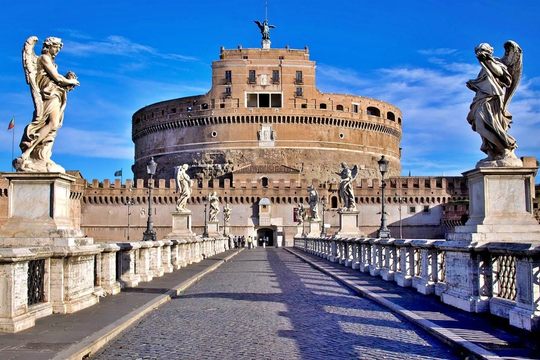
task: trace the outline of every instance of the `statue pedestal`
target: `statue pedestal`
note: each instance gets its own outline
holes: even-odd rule
[[[295,236],[296,237],[303,237],[305,236],[304,231],[304,225],[302,224],[298,224],[297,227],[297,232]]]
[[[85,237],[78,224],[80,213],[79,207],[71,205],[72,194],[71,187],[76,181],[76,177],[62,173],[19,173],[3,173],[3,176],[9,180],[8,220],[0,229],[0,247],[16,248],[19,252],[26,248],[38,248],[49,247],[52,253],[50,261],[46,261],[45,275],[49,285],[46,296],[48,303],[54,313],[72,313],[86,308],[99,302],[98,293],[103,290],[94,284],[95,260],[103,250],[99,245],[93,243],[93,239]]]
[[[359,226],[359,220],[358,216],[360,212],[358,210],[352,211],[341,210],[337,213],[339,213],[340,225],[340,229],[335,235],[339,237],[344,237],[344,238],[348,237],[357,238],[362,237],[362,233],[358,226]]]
[[[207,227],[208,237],[213,238],[220,238],[223,236],[222,235],[219,230],[219,221],[210,221],[207,223]]]
[[[77,215],[72,215],[70,205],[71,185],[77,180],[73,176],[62,173],[3,173],[4,177],[9,180],[9,191],[8,218],[6,222],[0,229],[0,246],[32,247],[37,246],[64,246],[87,245],[93,244],[93,239],[85,237],[82,231],[74,226]]]
[[[181,211],[177,211],[172,213],[172,232],[168,234],[165,238],[168,239],[184,239],[195,238],[195,233],[191,230],[192,220],[192,212],[189,210],[185,210]]]
[[[479,168],[463,173],[468,181],[470,203],[469,208],[469,219],[465,225],[456,227],[455,233],[450,233],[446,236],[448,241],[473,242],[508,242],[531,241],[537,240],[540,235],[540,226],[532,214],[532,194],[534,194],[534,177],[537,167],[507,167],[505,168]]]
[[[313,237],[317,237],[317,238],[321,236],[321,227],[322,221],[320,220],[314,220],[316,221],[311,221],[309,224],[309,232],[307,236],[313,238]]]

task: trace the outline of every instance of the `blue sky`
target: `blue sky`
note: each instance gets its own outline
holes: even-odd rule
[[[474,55],[474,47],[484,41],[495,47],[495,56],[503,56],[503,42],[512,39],[523,48],[523,78],[509,109],[514,114],[514,123],[510,132],[518,141],[517,156],[540,156],[540,20],[540,1],[472,1],[396,0],[378,1],[268,0],[268,20],[277,27],[271,31],[272,48],[310,48],[310,59],[317,62],[317,87],[324,92],[343,93],[377,98],[397,105],[403,111],[402,175],[424,176],[457,175],[472,168],[484,154],[479,151],[480,139],[465,120],[473,94],[465,85],[466,80],[477,77],[479,66]],[[4,17],[0,25],[4,48],[0,59],[0,144],[0,171],[11,171],[12,131],[6,131],[10,119],[15,115],[15,157],[20,156],[18,145],[24,127],[32,119],[33,105],[21,62],[21,49],[27,38],[34,35],[41,39],[35,50],[40,53],[43,39],[50,36],[60,37],[65,45],[56,60],[60,72],[75,71],[82,85],[69,93],[64,125],[59,131],[53,150],[53,160],[68,170],[80,170],[86,179],[114,179],[114,172],[123,168],[124,179],[132,177],[133,145],[131,138],[131,115],[145,105],[169,99],[206,93],[211,88],[211,62],[218,59],[220,48],[259,48],[262,40],[255,21],[265,19],[265,0],[133,1],[5,1],[1,6]]]

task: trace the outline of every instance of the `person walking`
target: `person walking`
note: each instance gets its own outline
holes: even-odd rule
[[[253,244],[253,240],[251,236],[248,236],[247,243],[248,241],[248,249],[252,249]]]

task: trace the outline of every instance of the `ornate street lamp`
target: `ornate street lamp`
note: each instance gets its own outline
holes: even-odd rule
[[[133,188],[129,188],[129,196],[126,203],[127,207],[127,216],[128,214],[127,223],[127,240],[129,243],[130,239],[130,214],[131,216],[130,206],[134,205],[135,203],[133,196],[131,195],[132,189]]]
[[[387,171],[388,167],[388,160],[386,160],[384,154],[378,162],[378,164],[382,179],[381,189],[381,199],[382,197],[381,206],[381,225],[377,233],[377,238],[388,238],[391,236],[390,231],[387,227],[386,223],[385,200],[385,191],[386,183],[384,179],[384,176]]]
[[[207,217],[207,211],[208,199],[205,195],[203,198],[204,210],[204,226],[203,237],[206,238],[208,237]]]
[[[152,200],[151,193],[153,185],[153,176],[155,175],[157,164],[152,156],[152,158],[147,164],[147,173],[150,177],[148,185],[149,191],[148,204],[148,209],[147,228],[143,235],[143,241],[151,241],[149,240],[156,241],[156,233],[153,229],[152,210]]]
[[[327,203],[326,196],[323,195],[321,200],[322,204],[322,222],[321,237],[326,237],[325,220],[325,208]]]

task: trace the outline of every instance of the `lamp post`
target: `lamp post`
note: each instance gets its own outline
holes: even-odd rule
[[[156,233],[153,229],[152,210],[152,200],[151,193],[153,185],[153,176],[155,175],[157,164],[152,156],[152,158],[147,164],[147,173],[150,177],[148,186],[149,190],[148,210],[147,227],[146,231],[143,234],[143,241],[151,241],[149,240],[156,241]]]
[[[381,192],[381,199],[382,197],[381,206],[381,225],[377,233],[377,238],[388,238],[391,236],[390,231],[387,227],[386,223],[385,200],[385,191],[386,183],[384,179],[384,176],[387,171],[388,167],[388,160],[386,160],[384,154],[378,162],[379,169],[382,177]]]
[[[398,195],[398,193],[396,193],[395,201],[399,202],[398,203],[399,217],[399,235],[400,239],[403,239],[402,224],[402,204],[405,198]]]
[[[207,217],[207,211],[208,199],[205,195],[203,198],[204,210],[204,227],[203,236],[204,238],[208,237]]]
[[[323,195],[321,200],[322,204],[322,222],[321,237],[326,237],[325,222],[325,208],[327,203],[325,202],[327,201],[325,196]]]
[[[132,188],[129,188],[129,192],[130,196],[128,197],[126,205],[127,205],[127,213],[128,217],[127,222],[127,240],[129,243],[130,239],[130,217],[131,213],[130,210],[130,206],[134,205],[135,203],[133,196],[131,194]]]

